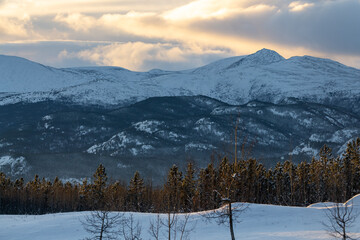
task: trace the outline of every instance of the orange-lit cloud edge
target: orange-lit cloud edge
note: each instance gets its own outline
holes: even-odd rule
[[[2,0],[0,4],[0,53],[5,52],[7,44],[11,43],[19,45],[23,44],[49,42],[91,42],[95,43],[90,47],[75,51],[64,49],[58,52],[56,57],[60,62],[69,59],[78,59],[98,65],[108,65],[119,66],[134,70],[147,70],[158,63],[161,69],[164,62],[182,63],[194,61],[190,66],[206,64],[208,60],[200,56],[207,55],[222,57],[250,54],[262,48],[267,48],[275,50],[286,58],[299,55],[309,55],[334,59],[348,65],[360,68],[360,55],[353,51],[332,50],[330,42],[329,49],[323,48],[320,41],[310,44],[305,41],[286,40],[286,33],[290,34],[297,29],[287,29],[287,23],[276,18],[283,17],[292,21],[305,21],[307,15],[315,17],[309,13],[324,9],[329,11],[337,6],[331,1],[324,0],[316,1],[295,1],[277,0],[273,1],[257,0],[222,0],[171,1],[155,0],[150,3],[145,1],[121,1],[109,0],[105,1],[85,0],[70,1],[18,0]],[[285,40],[277,36],[273,37],[271,31],[267,32],[268,28],[274,28],[274,34],[284,33]],[[348,4],[355,1],[339,1]],[[305,35],[304,40],[312,37]],[[284,24],[284,30],[282,30],[280,24]],[[22,55],[21,51],[17,51],[17,55]],[[144,63],[153,62],[150,66]],[[354,2],[360,6],[360,1]],[[323,39],[320,34],[317,39]],[[309,24],[308,28],[314,27]],[[35,53],[40,55],[45,53]]]

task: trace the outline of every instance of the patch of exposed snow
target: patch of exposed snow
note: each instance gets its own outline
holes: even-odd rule
[[[129,150],[133,156],[137,156],[138,154],[138,150],[136,148],[132,148]]]
[[[80,126],[76,129],[78,137],[79,136],[83,136],[95,131],[96,131],[96,127],[90,128],[86,127],[82,125]],[[105,130],[106,130],[106,128],[102,129]]]
[[[309,139],[310,141],[315,142],[324,142],[324,140],[323,136],[322,136],[318,134],[312,134]]]
[[[340,156],[346,152],[347,147],[348,143],[352,142],[352,141],[356,139],[354,138],[347,140],[339,149],[337,152],[338,155]]]
[[[12,143],[4,142],[0,142],[0,148],[13,145]]]
[[[69,182],[73,184],[82,184],[85,179],[86,178],[62,178],[58,179],[63,183],[65,183]]]
[[[88,153],[92,153],[95,154],[99,152],[100,151],[106,151],[115,150],[121,148],[126,148],[126,146],[130,143],[134,141],[127,136],[125,132],[120,132],[122,133],[117,134],[112,137],[107,141],[100,144],[98,144],[94,145],[87,150]]]
[[[288,111],[279,111],[276,109],[272,107],[273,108],[269,108],[269,111],[273,113],[275,115],[281,116],[284,117],[290,117],[294,119],[297,119],[299,117],[298,114],[294,113],[296,112]]]
[[[300,121],[299,122],[300,125],[307,127],[311,127],[313,124],[313,119],[311,118],[306,118]]]
[[[141,149],[145,151],[152,150],[154,149],[154,147],[150,145],[142,145]]]
[[[359,134],[359,130],[355,129],[344,129],[336,131],[328,141],[331,142],[338,143],[342,143],[353,137],[358,135]]]
[[[288,155],[292,155],[307,154],[309,156],[316,156],[318,154],[319,150],[311,148],[309,145],[310,144],[301,143],[300,145],[293,149],[293,151]]]
[[[49,115],[47,115],[43,117],[42,120],[44,121],[48,121],[53,119],[53,117]]]
[[[190,143],[185,145],[185,150],[186,152],[194,149],[201,151],[201,150],[205,150],[216,149],[216,147],[211,144],[195,143]]]
[[[10,172],[11,175],[14,176],[20,175],[26,173],[29,169],[28,165],[24,157],[16,157],[16,158],[6,155],[8,156],[4,156],[0,157],[0,170],[2,171],[6,171]]]
[[[221,115],[234,114],[238,114],[240,112],[240,108],[236,107],[219,107],[214,109],[213,109],[211,113],[209,114],[214,115]]]
[[[218,130],[217,128],[219,127],[218,124],[217,124],[213,122],[208,118],[200,118],[195,124],[194,130],[203,132],[211,134],[213,134],[219,137],[223,137],[224,133],[223,132]]]
[[[129,166],[122,163],[118,163],[117,166],[119,168],[128,168]]]
[[[138,131],[142,131],[147,133],[152,134],[159,130],[158,127],[163,124],[165,123],[160,121],[154,120],[146,120],[144,121],[133,124],[133,127]]]

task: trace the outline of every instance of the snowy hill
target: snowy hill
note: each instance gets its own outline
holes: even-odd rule
[[[330,103],[350,107],[355,111],[359,111],[358,101],[360,93],[360,70],[351,68],[334,61],[306,56],[285,59],[274,51],[263,49],[255,53],[247,56],[224,59],[196,69],[181,71],[172,71],[152,70],[148,72],[133,72],[122,68],[106,67],[54,69],[16,57],[0,56],[0,105],[24,101],[34,102],[45,100],[64,100],[83,104],[122,105],[126,103],[131,103],[151,97],[162,96],[205,95],[232,104],[242,104],[252,100],[258,100],[276,103],[292,97],[319,103]]]
[[[42,65],[22,58],[9,56],[0,55],[0,92],[5,93],[19,93],[30,92],[49,91],[61,88],[86,82],[87,80],[75,73],[70,71],[58,69]]]
[[[295,207],[253,204],[249,204],[249,209],[240,216],[241,223],[235,223],[235,239],[261,240],[265,239],[270,240],[289,239],[296,240],[329,239],[331,238],[325,230],[322,222],[326,223],[327,219],[324,207]],[[73,213],[64,213],[33,216],[29,215],[0,215],[0,239],[15,240],[46,240],[50,239],[55,240],[75,240],[82,239],[88,236],[80,222],[90,212],[75,212]],[[190,239],[197,240],[222,240],[231,239],[228,227],[222,225],[218,225],[214,222],[206,222],[200,213],[192,213],[189,219],[188,227],[194,226],[194,230],[190,234]],[[151,219],[153,222],[157,216],[156,214],[142,213],[124,213],[128,216],[133,214],[134,220],[139,222],[142,230],[141,235],[142,239],[152,239],[148,231]],[[360,218],[357,218],[352,228],[346,230],[352,234],[352,237],[359,236]],[[360,210],[358,205],[354,205],[354,212]],[[167,229],[160,229],[160,232],[165,235]],[[180,220],[185,216],[180,215]],[[161,215],[159,216],[164,218],[167,216]]]

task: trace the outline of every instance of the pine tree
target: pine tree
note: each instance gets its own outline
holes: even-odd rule
[[[100,164],[93,176],[94,180],[93,179],[92,190],[92,194],[93,208],[97,210],[102,209],[105,207],[106,200],[105,197],[105,189],[107,185],[107,175],[105,169],[105,167],[101,164]]]
[[[165,203],[167,211],[174,212],[178,211],[180,208],[180,197],[182,178],[182,173],[178,168],[176,165],[173,165],[169,171],[167,177],[167,181],[164,187],[165,195]]]
[[[296,172],[296,185],[295,189],[296,195],[296,204],[299,205],[308,205],[310,202],[309,196],[310,192],[309,183],[310,179],[309,174],[309,164],[304,161],[297,165],[295,172]]]
[[[192,163],[188,163],[186,172],[183,180],[182,183],[180,196],[181,200],[181,205],[184,211],[189,212],[189,211],[193,211],[195,210],[194,197],[195,199],[196,190],[195,171]]]
[[[330,148],[325,144],[320,150],[319,154],[320,158],[319,160],[321,164],[321,183],[320,200],[321,202],[329,200],[328,199],[329,188],[332,183],[331,184],[331,179],[329,179],[329,163],[333,160],[332,155],[332,149]]]
[[[198,182],[198,189],[197,191],[199,195],[199,205],[200,210],[204,210],[213,209],[217,208],[220,201],[220,197],[219,196],[215,191],[218,187],[217,174],[215,169],[212,163],[209,163],[206,169],[201,169],[200,172]]]
[[[130,181],[129,185],[128,194],[129,200],[130,210],[137,211],[142,211],[144,210],[143,206],[144,194],[145,187],[144,186],[144,181],[140,176],[139,172],[137,171],[136,171],[133,178]]]
[[[233,198],[232,194],[233,194],[234,183],[234,179],[233,177],[234,173],[232,167],[229,163],[228,159],[225,156],[221,161],[219,166],[218,169],[218,189],[216,189],[222,198]]]
[[[347,199],[356,194],[360,193],[360,138],[356,138],[358,139],[352,141],[347,144],[347,148],[345,153],[343,157],[344,164],[344,168],[346,179],[346,193]]]

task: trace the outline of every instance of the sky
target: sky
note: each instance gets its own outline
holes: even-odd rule
[[[353,67],[360,68],[360,0],[308,0],[304,1],[282,0],[75,0],[0,0],[0,54],[19,56],[54,67],[101,66],[118,66],[137,71],[145,71],[156,68],[171,70],[179,70],[197,67],[225,57],[251,54],[263,48],[273,49],[286,58],[307,55],[332,59]]]

